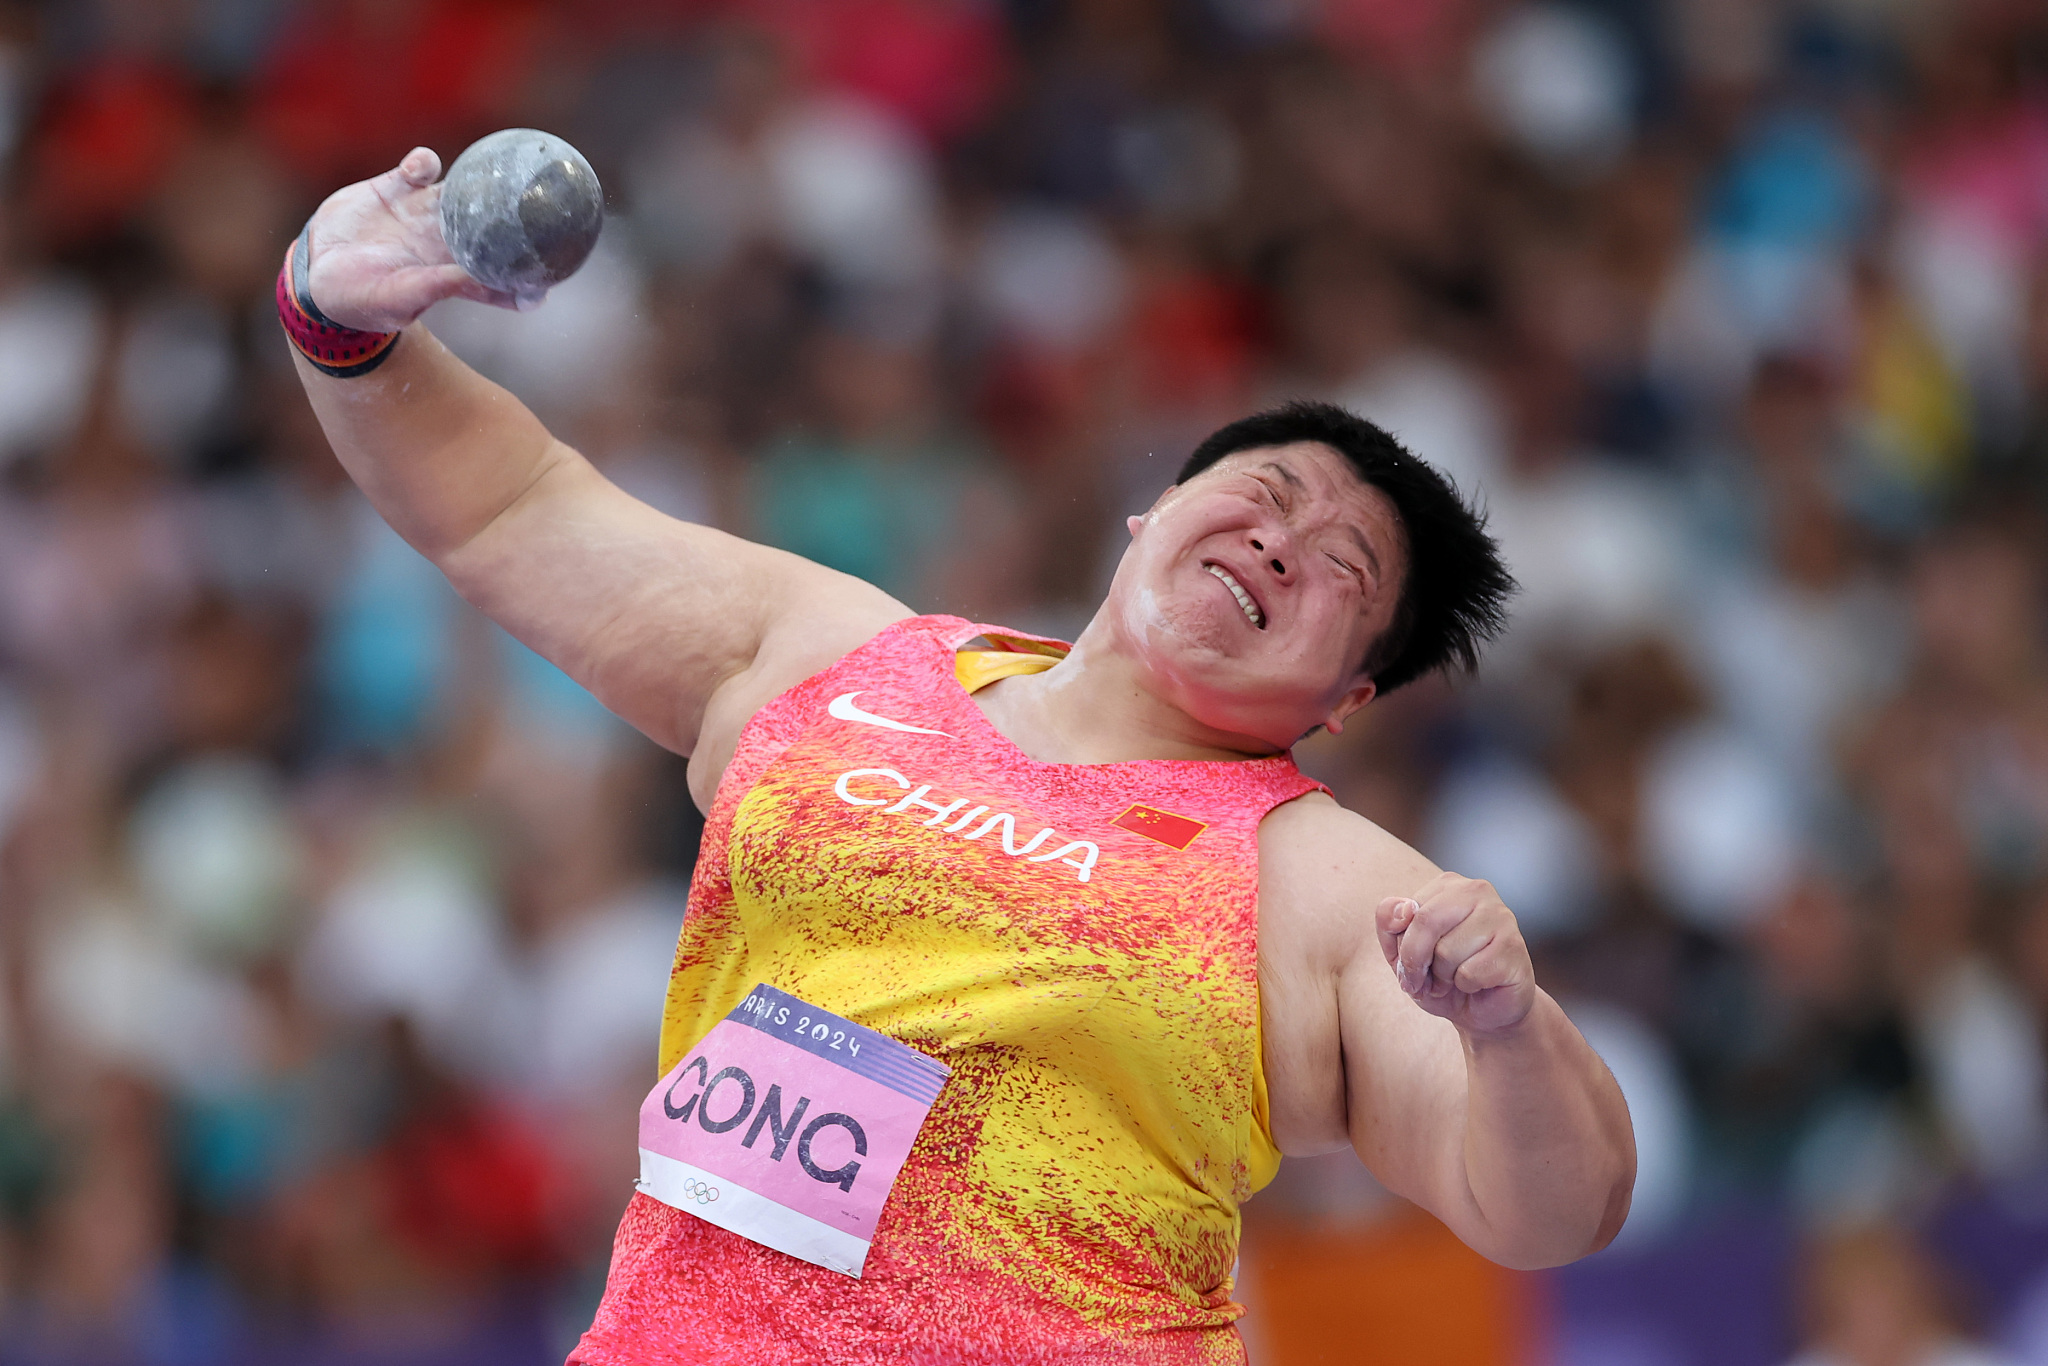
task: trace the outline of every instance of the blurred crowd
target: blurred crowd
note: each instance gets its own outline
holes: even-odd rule
[[[1642,1176],[1622,1243],[1579,1269],[1502,1288],[1440,1250],[1421,1293],[1514,1299],[1491,1346],[1406,1345],[1401,1361],[1880,1366],[2048,1361],[2048,7],[2015,0],[0,0],[0,1363],[557,1361],[590,1315],[635,1166],[632,1134],[699,828],[680,767],[467,607],[373,515],[331,458],[287,362],[269,291],[282,251],[321,196],[427,143],[445,159],[494,127],[545,126],[578,144],[608,187],[598,254],[535,313],[440,305],[428,325],[642,499],[867,577],[916,607],[1069,636],[1088,618],[1124,533],[1211,427],[1282,397],[1328,397],[1383,423],[1483,503],[1524,591],[1476,682],[1416,684],[1298,756],[1347,802],[1446,866],[1495,881],[1530,933],[1540,973],[1619,1075],[1637,1120]],[[1329,1273],[1403,1217],[1348,1158],[1295,1164],[1252,1210],[1246,1284],[1260,1362],[1376,1360],[1360,1296],[1395,1277]],[[1337,1347],[1293,1328],[1336,1313]]]

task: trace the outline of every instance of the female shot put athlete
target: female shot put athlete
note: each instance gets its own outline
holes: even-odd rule
[[[1475,653],[1511,586],[1480,526],[1445,483],[1373,425],[1333,408],[1302,404],[1225,427],[1140,518],[1105,602],[1073,647],[911,610],[866,583],[708,528],[677,523],[626,496],[414,322],[431,302],[458,295],[505,304],[452,266],[437,223],[437,158],[420,148],[389,174],[339,191],[322,206],[282,274],[278,300],[308,394],[339,457],[382,514],[465,595],[660,743],[690,756],[692,791],[710,815],[663,1021],[662,1080],[643,1111],[642,1145],[724,1143],[792,1191],[886,1191],[857,1277],[827,1256],[776,1250],[811,1225],[774,1200],[700,1219],[714,1185],[685,1163],[687,1190],[645,1178],[620,1224],[605,1300],[572,1360],[586,1363],[1241,1362],[1230,1293],[1240,1205],[1291,1155],[1352,1146],[1387,1187],[1424,1205],[1484,1255],[1517,1268],[1564,1263],[1605,1245],[1625,1218],[1635,1168],[1629,1117],[1612,1079],[1534,976],[1515,918],[1487,884],[1441,871],[1301,777],[1287,750],[1318,725],[1333,731],[1380,692]],[[937,1090],[897,1169],[842,1103],[798,1123],[813,1085],[678,1066],[720,1022],[761,1007],[760,983],[864,1036]]]

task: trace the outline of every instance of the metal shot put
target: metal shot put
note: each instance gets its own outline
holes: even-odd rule
[[[542,131],[520,128],[496,132],[471,145],[454,162],[441,186],[440,217],[444,238],[456,263],[485,286],[519,296],[537,296],[569,277],[583,264],[598,239],[603,223],[603,199],[596,175],[582,155],[566,141]]]

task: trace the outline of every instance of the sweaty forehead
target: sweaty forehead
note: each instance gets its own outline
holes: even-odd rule
[[[1233,452],[1217,461],[1209,470],[1219,472],[1245,472],[1268,466],[1284,470],[1298,486],[1311,486],[1322,492],[1333,493],[1370,490],[1346,457],[1322,443],[1303,441],[1280,446],[1254,447]]]
[[[1299,442],[1282,446],[1251,448],[1224,457],[1203,474],[1256,474],[1279,482],[1293,492],[1323,506],[1334,517],[1353,522],[1375,542],[1391,537],[1398,548],[1402,534],[1399,514],[1390,497],[1363,479],[1347,457],[1320,442]]]

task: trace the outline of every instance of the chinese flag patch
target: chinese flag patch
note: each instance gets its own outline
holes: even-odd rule
[[[1208,825],[1201,822],[1142,804],[1134,804],[1114,820],[1112,824],[1179,850],[1185,850]]]

